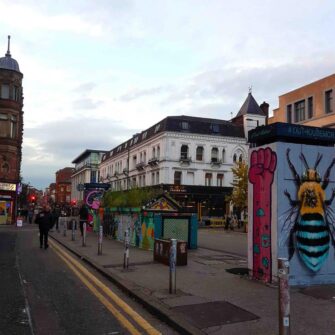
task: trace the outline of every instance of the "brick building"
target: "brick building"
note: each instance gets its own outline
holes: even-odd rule
[[[279,107],[273,111],[273,117],[269,118],[269,123],[280,122],[294,123],[308,126],[327,127],[335,128],[335,106],[333,96],[334,98],[335,84],[335,74],[331,75],[301,87],[279,96]]]
[[[0,224],[13,224],[16,220],[17,189],[20,182],[20,175],[22,151],[23,125],[23,94],[22,83],[23,75],[20,71],[19,66],[17,61],[11,57],[10,48],[10,38],[8,35],[8,50],[4,57],[0,57]]]
[[[73,173],[74,169],[70,167],[66,167],[66,168],[61,169],[56,172],[56,177],[55,198],[55,203],[61,205],[70,204],[71,200],[71,176]]]

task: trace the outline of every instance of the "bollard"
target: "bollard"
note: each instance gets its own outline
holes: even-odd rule
[[[279,335],[290,335],[290,305],[289,282],[289,261],[285,258],[278,258],[278,267],[279,289]]]
[[[170,269],[169,274],[169,293],[172,294],[176,294],[176,265],[177,245],[177,240],[175,239],[171,239],[170,246],[170,254],[169,265]]]
[[[84,222],[83,225],[83,229],[82,242],[82,246],[85,247],[86,245],[86,222]]]
[[[75,221],[73,218],[71,221],[72,235],[72,241],[75,241]]]
[[[63,235],[65,238],[66,234],[67,228],[67,223],[65,218],[64,217],[62,221],[63,223]]]
[[[99,228],[98,239],[98,255],[102,255],[102,247],[103,231],[103,227],[101,224]]]
[[[128,269],[129,263],[129,228],[125,231],[124,238],[124,260],[123,267],[124,269]]]

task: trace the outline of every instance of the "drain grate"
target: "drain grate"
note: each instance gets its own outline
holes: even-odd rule
[[[241,268],[234,268],[226,269],[227,272],[232,274],[239,275],[248,276],[249,274],[249,269],[244,267],[239,267]]]
[[[217,302],[212,302],[189,305],[179,306],[173,308],[173,310],[179,313],[183,314],[186,319],[200,329],[216,326],[247,321],[259,319],[260,318],[256,315],[238,307],[228,302],[222,301],[215,301]]]

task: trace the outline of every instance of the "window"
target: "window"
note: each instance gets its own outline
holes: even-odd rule
[[[222,162],[225,162],[225,155],[226,153],[224,148],[222,151]]]
[[[17,136],[17,120],[16,116],[11,116],[10,121],[10,137],[12,138],[16,138]]]
[[[182,145],[181,147],[180,158],[183,159],[187,159],[188,157],[188,146],[186,145]]]
[[[332,105],[332,100],[333,90],[329,90],[325,92],[325,113],[331,113],[333,112]]]
[[[17,101],[21,100],[19,98],[19,87],[15,86],[13,87],[12,96],[13,100]]]
[[[158,132],[160,128],[160,124],[156,125],[154,132],[155,133],[157,133]]]
[[[143,186],[146,186],[146,177],[147,176],[143,175]]]
[[[132,187],[135,188],[136,186],[136,177],[132,178]]]
[[[313,97],[309,97],[308,100],[308,118],[312,118],[313,116]]]
[[[1,87],[1,98],[4,99],[9,99],[9,85],[7,84],[2,84]]]
[[[97,182],[96,177],[96,171],[91,171],[91,181],[92,183],[96,183]]]
[[[189,130],[189,123],[185,121],[182,121],[181,124],[181,129],[184,130]]]
[[[151,184],[154,185],[155,183],[155,173],[152,173],[151,178]]]
[[[152,150],[152,158],[155,158],[156,157],[156,153],[155,146]]]
[[[219,133],[220,131],[219,125],[217,124],[211,124],[210,126],[210,130],[214,133]]]
[[[212,173],[206,173],[205,176],[205,186],[212,186]]]
[[[211,154],[211,162],[217,163],[218,161],[218,148],[214,147],[213,149],[212,147]]]
[[[160,148],[158,145],[157,150],[157,159],[161,158],[160,157]]]
[[[305,120],[306,119],[305,110],[305,100],[300,100],[302,101],[297,102],[294,104],[295,122],[300,122]]]
[[[7,137],[8,135],[8,116],[5,114],[0,113],[0,137]]]
[[[233,161],[235,164],[237,160],[237,156],[235,153],[233,156]]]
[[[187,172],[186,179],[186,184],[189,185],[194,185],[194,172]]]
[[[147,136],[147,131],[145,131],[142,135],[142,140],[146,138]]]
[[[239,162],[242,163],[243,161],[243,157],[242,153],[239,157]]]
[[[217,186],[222,187],[223,185],[223,181],[224,175],[222,174],[217,174]]]
[[[159,172],[156,172],[156,184],[159,184]]]
[[[181,185],[182,183],[182,172],[180,171],[175,171],[174,174],[174,184],[177,185]]]
[[[287,105],[287,123],[292,123],[292,105],[290,104],[291,105]]]
[[[196,160],[201,161],[203,160],[203,156],[204,148],[202,146],[198,146],[196,150]]]

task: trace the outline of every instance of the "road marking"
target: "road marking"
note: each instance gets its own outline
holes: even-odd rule
[[[125,312],[142,328],[150,335],[160,335],[161,333],[157,330],[147,321],[135,311],[126,303],[121,299],[104,284],[97,278],[92,274],[82,265],[57,245],[56,245],[54,241],[50,241],[54,249],[55,249],[74,266],[79,270],[86,276],[109,297]]]

